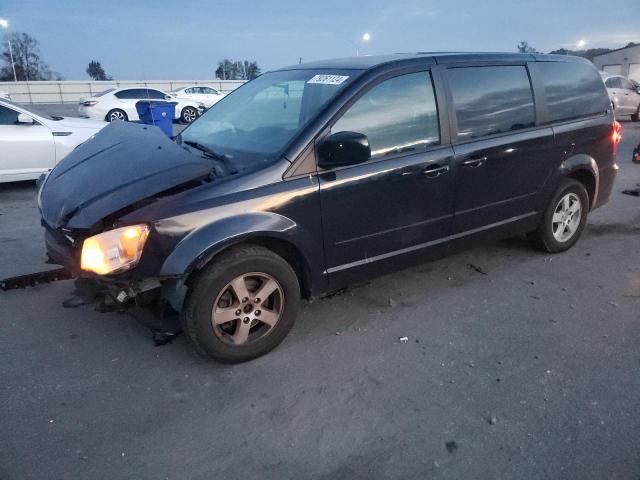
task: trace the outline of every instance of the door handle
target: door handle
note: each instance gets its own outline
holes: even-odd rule
[[[487,156],[482,156],[484,157],[479,157],[470,159],[462,162],[462,166],[464,167],[473,168],[477,168],[482,166],[487,160]]]
[[[437,165],[432,165],[426,168],[422,172],[423,174],[431,178],[435,178],[445,174],[449,172],[450,168],[449,165],[441,166]]]

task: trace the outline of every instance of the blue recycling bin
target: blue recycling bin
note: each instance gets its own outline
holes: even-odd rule
[[[136,102],[136,110],[141,121],[145,124],[158,126],[167,136],[172,137],[173,133],[173,121],[175,117],[175,102],[170,102],[148,101],[143,100]]]

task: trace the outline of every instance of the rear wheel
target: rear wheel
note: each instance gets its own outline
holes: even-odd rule
[[[185,330],[198,351],[224,363],[238,363],[261,356],[276,347],[287,335],[294,323],[299,310],[300,298],[300,288],[296,274],[286,261],[266,248],[255,246],[243,246],[222,254],[200,273],[191,288],[191,293],[188,297],[183,319]]]
[[[117,121],[127,121],[128,117],[126,113],[122,110],[118,109],[114,109],[110,111],[109,111],[106,116],[106,121],[110,122]]]
[[[585,226],[589,207],[589,196],[583,184],[573,179],[564,179],[556,192],[547,206],[540,225],[537,230],[529,234],[529,238],[536,247],[544,251],[551,253],[561,252],[569,249],[577,242]]]
[[[190,123],[197,119],[199,115],[197,109],[193,107],[188,106],[184,108],[183,109],[181,113],[181,120],[185,123]]]
[[[631,115],[631,120],[634,122],[639,122],[640,120],[640,105],[637,110],[636,113]]]

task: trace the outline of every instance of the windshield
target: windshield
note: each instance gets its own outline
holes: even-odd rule
[[[17,103],[6,99],[2,99],[2,102],[9,106],[17,107],[22,110],[45,119],[57,121],[62,119],[62,117],[50,115],[39,110],[37,106],[31,105],[27,106],[27,105]]]
[[[288,144],[320,111],[332,98],[355,78],[359,71],[347,70],[310,70],[292,70],[267,73],[244,85],[218,102],[181,134],[181,140],[185,142],[195,142],[231,159],[237,159],[244,164],[254,164],[258,162],[271,162],[277,159]]]

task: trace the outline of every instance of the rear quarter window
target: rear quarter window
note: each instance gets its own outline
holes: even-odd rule
[[[545,93],[548,112],[550,122],[572,120],[604,113],[609,107],[609,99],[603,82],[599,74],[594,67],[586,64],[569,62],[539,62],[537,65],[540,72]]]

